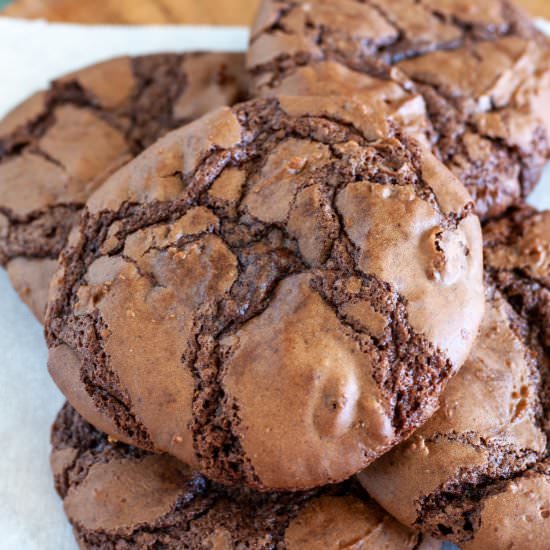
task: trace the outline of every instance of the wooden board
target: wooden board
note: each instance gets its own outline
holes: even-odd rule
[[[550,20],[550,0],[518,0],[517,3],[522,6],[532,14],[537,16],[546,18]]]
[[[29,18],[43,18],[54,21],[89,23],[160,24],[171,23],[229,25],[249,25],[255,13],[259,0],[15,0],[2,13],[6,15]]]
[[[127,24],[168,23],[234,25],[247,25],[251,22],[259,0],[15,0],[2,12],[7,15],[30,18],[42,18],[54,21],[89,23],[123,23]],[[550,0],[517,0],[518,4],[522,5],[534,15],[550,18]]]

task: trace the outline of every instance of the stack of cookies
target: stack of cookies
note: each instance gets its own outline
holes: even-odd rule
[[[550,44],[508,0],[263,0],[253,26],[249,54],[171,54],[112,60],[60,78],[8,115],[0,125],[0,256],[18,293],[44,325],[49,351],[49,373],[68,400],[53,425],[51,464],[56,487],[81,548],[229,549],[437,549],[447,540],[466,550],[550,548],[550,216],[525,204],[550,156]]]

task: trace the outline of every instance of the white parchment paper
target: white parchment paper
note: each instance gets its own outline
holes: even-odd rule
[[[46,368],[46,351],[41,328],[15,294],[5,273],[0,270],[0,550],[72,550],[76,547],[59,499],[54,491],[49,466],[49,433],[51,424],[64,400],[48,376]],[[165,51],[215,50],[244,51],[249,33],[244,28],[202,27],[132,27],[60,25],[0,18],[0,116],[35,91],[46,86],[51,79],[91,63],[118,55],[150,53]],[[531,203],[539,208],[550,208],[550,169],[546,170],[545,179],[531,199]]]

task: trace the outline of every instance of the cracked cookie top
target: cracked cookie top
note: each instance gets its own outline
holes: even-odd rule
[[[536,31],[526,16],[505,0],[476,1],[462,0],[345,0],[335,3],[330,0],[263,0],[253,28],[247,64],[252,77],[254,94],[265,97],[275,94],[308,95],[342,95],[377,104],[416,136],[430,143],[446,165],[461,179],[474,199],[478,214],[483,218],[496,217],[528,194],[539,180],[543,166],[550,153],[550,59],[548,41]]]
[[[213,483],[168,455],[154,455],[109,439],[83,420],[70,406],[66,405],[59,414],[52,430],[52,446],[51,463],[57,490],[64,502],[64,507],[80,547],[84,549],[115,548],[149,548],[178,549],[182,548],[228,550],[239,548],[295,550],[309,550],[313,548],[335,550],[346,547],[397,548],[404,550],[434,550],[441,546],[402,526],[372,502],[355,481],[304,493],[261,493],[244,489],[230,489]]]
[[[550,212],[539,213],[526,206],[487,226],[484,234],[487,290],[487,306],[479,337],[469,358],[442,395],[440,411],[405,443],[395,448],[358,477],[374,498],[404,523],[441,537],[445,537],[468,549],[530,548],[541,550],[548,546],[550,502],[550,470],[548,464],[548,448],[550,391],[548,323],[550,316],[549,262],[550,252]]]
[[[219,110],[165,137],[112,177],[88,202],[78,229],[71,236],[52,287],[47,326],[50,373],[76,409],[101,430],[143,448],[170,453],[216,481],[274,490],[305,489],[347,479],[408,435],[435,412],[440,392],[468,355],[483,313],[481,229],[466,190],[431,154],[406,138],[378,112],[346,99],[289,97],[254,101]]]
[[[15,288],[40,320],[44,316],[49,281],[55,270],[57,256],[65,243],[69,232],[87,198],[116,170],[168,131],[201,116],[211,109],[244,99],[244,62],[241,54],[164,54],[132,58],[117,58],[89,67],[56,80],[47,91],[39,92],[7,115],[0,123],[0,264],[6,266]]]

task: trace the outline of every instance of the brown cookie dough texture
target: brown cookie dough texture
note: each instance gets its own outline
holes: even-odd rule
[[[216,111],[164,138],[112,177],[89,201],[79,228],[73,233],[52,288],[47,331],[50,350],[49,366],[52,376],[76,409],[97,427],[126,442],[173,455],[216,481],[264,489],[297,490],[345,480],[400,441],[435,411],[442,388],[466,358],[477,332],[483,309],[481,227],[464,188],[435,158],[404,138],[379,113],[346,99],[296,97],[255,101]]]
[[[550,211],[539,212],[529,207],[522,207],[514,210],[507,216],[486,226],[484,232],[486,269],[491,279],[506,295],[509,301],[522,317],[529,319],[529,334],[532,344],[540,349],[547,361],[550,354]]]
[[[0,263],[6,267],[16,290],[40,320],[44,314],[49,282],[55,270],[57,257],[66,241],[68,233],[87,199],[107,177],[166,132],[204,114],[210,109],[236,102],[244,97],[244,61],[240,54],[165,54],[133,58],[117,58],[79,71],[54,81],[49,90],[37,93],[6,116],[0,123]]]
[[[497,216],[526,196],[539,181],[543,166],[550,153],[550,53],[547,41],[523,14],[505,0],[437,0],[371,0],[315,1],[263,0],[254,25],[247,63],[256,96],[269,97],[275,94],[300,95],[342,95],[377,105],[416,137],[431,145],[444,162],[463,182],[474,199],[479,215],[484,218]]]
[[[52,430],[52,446],[51,463],[57,490],[63,500],[65,510],[81,549],[112,548],[120,549],[161,547],[165,549],[230,550],[238,548],[296,550],[338,550],[342,548],[418,550],[436,550],[440,544],[403,527],[371,501],[356,483],[349,482],[341,485],[306,493],[261,493],[240,489],[227,489],[208,480],[168,455],[153,455],[111,440],[88,424],[67,404],[59,414]]]
[[[486,550],[508,548],[543,550],[547,548],[550,534],[550,469],[548,460],[549,408],[550,402],[548,328],[550,312],[549,270],[550,234],[550,212],[538,213],[526,207],[497,222],[487,225],[485,251],[488,289],[487,306],[479,338],[470,357],[459,373],[449,384],[442,397],[440,410],[405,443],[395,448],[360,475],[359,479],[372,496],[403,523],[458,543],[465,549]]]

